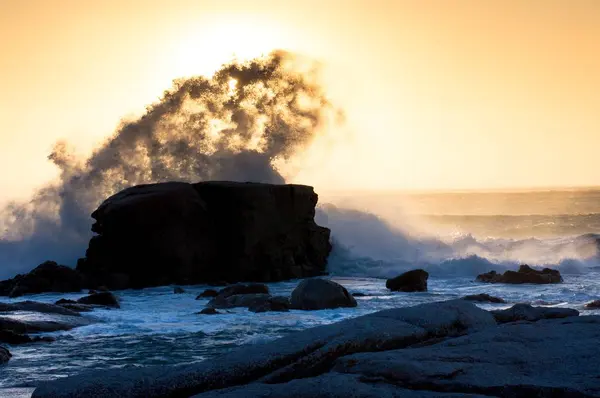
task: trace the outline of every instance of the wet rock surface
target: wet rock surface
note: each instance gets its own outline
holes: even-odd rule
[[[335,282],[328,280],[318,278],[302,280],[292,293],[291,298],[291,308],[303,310],[315,310],[336,308],[345,307],[356,307],[357,303],[353,296],[349,294],[345,287]]]
[[[386,282],[386,287],[392,291],[411,292],[418,292],[427,291],[427,282],[429,275],[427,272],[421,269],[416,269],[404,273],[394,278],[388,279]]]
[[[488,294],[482,293],[480,294],[468,295],[463,297],[462,299],[464,300],[478,302],[500,303],[507,303],[504,299],[492,296]]]
[[[559,271],[547,268],[540,270],[536,270],[526,265],[521,265],[517,271],[505,271],[504,274],[499,274],[494,271],[478,275],[476,279],[478,282],[491,283],[524,284],[524,283],[537,284],[548,284],[561,283],[563,280]]]
[[[596,343],[600,337],[600,316],[555,318],[547,314],[534,321],[498,324],[493,314],[463,300],[444,302],[387,310],[295,333],[275,341],[245,346],[205,362],[190,365],[121,369],[86,373],[42,384],[34,391],[33,398],[88,396],[119,397],[255,397],[259,396],[280,397],[460,397],[592,397],[600,395],[600,346]]]

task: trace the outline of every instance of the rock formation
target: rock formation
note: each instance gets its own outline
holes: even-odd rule
[[[195,184],[172,182],[137,186],[122,191],[104,201],[92,215],[96,222],[91,228],[97,235],[91,239],[85,258],[79,261],[77,268],[85,277],[89,286],[104,285],[111,289],[136,288],[172,284],[191,284],[221,281],[231,282],[244,281],[277,281],[323,274],[331,247],[329,240],[330,231],[314,223],[315,207],[318,197],[310,186],[223,182],[203,182]]]
[[[79,292],[83,287],[83,280],[80,274],[71,268],[63,265],[59,265],[55,262],[51,261],[46,261],[28,273],[23,275],[18,275],[13,278],[0,282],[0,296],[18,297],[23,295],[50,292],[59,292],[63,293],[72,292]]]
[[[429,276],[428,272],[421,269],[416,269],[404,273],[394,278],[386,280],[386,287],[393,291],[412,292],[416,292],[427,291],[427,281]]]
[[[353,296],[349,294],[345,287],[333,281],[318,278],[302,280],[292,293],[291,298],[291,308],[303,310],[315,310],[336,308],[343,307],[356,307],[357,303]]]
[[[563,280],[558,270],[546,268],[540,271],[534,269],[526,265],[521,265],[518,271],[505,271],[504,274],[499,274],[494,271],[478,275],[476,280],[480,282],[491,283],[521,284],[525,283],[538,284],[542,284],[561,283]]]
[[[78,375],[39,384],[32,398],[61,398],[80,396],[127,397],[254,397],[258,396],[281,397],[459,397],[600,397],[600,380],[597,376],[600,365],[600,316],[571,316],[560,319],[551,319],[555,314],[537,311],[541,318],[534,322],[521,321],[498,325],[493,315],[464,300],[454,300],[411,307],[385,310],[348,320],[295,333],[271,342],[247,345],[210,360],[190,365],[119,369],[86,372]]]

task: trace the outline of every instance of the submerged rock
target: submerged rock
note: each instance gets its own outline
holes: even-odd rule
[[[480,282],[491,283],[521,284],[525,283],[538,284],[542,284],[561,283],[563,280],[558,270],[546,268],[540,271],[534,269],[526,265],[521,265],[518,271],[505,271],[504,274],[499,274],[494,271],[478,275],[476,280]]]
[[[51,342],[56,340],[52,337],[48,336],[43,336],[41,337],[37,336],[33,338],[25,334],[19,334],[9,330],[0,330],[0,342],[12,345],[16,345],[32,343],[41,342]]]
[[[26,311],[43,313],[50,314],[55,314],[71,316],[81,316],[78,312],[73,311],[63,307],[63,306],[45,303],[30,301],[21,301],[23,302],[9,303],[0,303],[0,312],[5,312]]]
[[[416,269],[404,273],[394,278],[386,280],[386,288],[387,288],[393,291],[412,292],[418,292],[427,291],[427,281],[429,276],[428,272],[421,269]]]
[[[196,297],[196,300],[215,297],[219,294],[218,293],[216,290],[212,289],[206,289],[206,290]]]
[[[12,356],[12,354],[4,347],[0,346],[0,364],[3,364],[9,361]]]
[[[586,304],[585,307],[585,308],[590,309],[600,309],[600,300],[595,300],[591,302]]]
[[[207,315],[211,315],[220,314],[216,309],[211,307],[207,307],[200,311],[199,314]]]
[[[64,293],[71,292],[79,292],[83,287],[83,277],[75,270],[63,265],[59,265],[55,262],[51,261],[46,261],[28,273],[18,275],[11,279],[0,282],[0,296],[18,297],[23,295],[50,292],[60,292]]]
[[[262,305],[268,305],[271,298],[270,294],[235,294],[237,295],[225,296],[217,296],[207,303],[207,307],[217,308],[222,309],[229,308],[244,307],[248,307]]]
[[[217,295],[219,297],[223,297],[223,298],[235,295],[256,294],[269,294],[269,289],[267,285],[259,283],[254,283],[250,284],[236,284],[228,286],[220,290]]]
[[[174,294],[181,294],[185,293],[185,290],[183,288],[179,287],[175,287],[174,290]]]
[[[330,231],[314,223],[315,208],[318,198],[312,187],[299,185],[280,185],[228,182],[202,182],[194,184],[172,182],[134,186],[124,190],[105,200],[92,215],[96,222],[91,229],[98,235],[91,238],[85,259],[79,262],[77,267],[93,285],[103,284],[114,289],[115,275],[119,275],[120,286],[136,288],[169,284],[193,284],[220,281],[277,281],[299,277],[309,277],[323,274],[331,247],[329,240]]]
[[[482,293],[480,294],[469,295],[462,297],[463,300],[480,302],[501,303],[507,303],[504,299],[492,296],[488,294]]]
[[[18,334],[25,334],[41,332],[53,332],[57,331],[70,330],[76,327],[88,325],[92,323],[91,320],[81,317],[61,317],[60,319],[49,321],[32,321],[18,320],[5,317],[0,317],[0,331],[9,331]]]
[[[271,312],[269,311],[284,312],[289,311],[290,305],[290,301],[287,297],[279,296],[270,297],[267,301],[261,303],[257,303],[250,305],[248,309],[249,311],[258,313],[263,312]]]
[[[534,307],[528,304],[516,304],[509,309],[491,311],[492,315],[494,316],[498,323],[503,323],[521,321],[528,321],[533,322],[545,319],[554,319],[578,316],[579,312],[573,309],[565,308]]]
[[[97,305],[117,308],[121,308],[118,299],[110,292],[99,292],[95,293],[88,295],[90,296],[83,297],[77,300],[77,303],[81,304],[92,305]]]
[[[356,307],[357,303],[353,296],[349,294],[346,288],[335,282],[324,279],[316,278],[301,281],[291,294],[291,309],[312,310],[328,309],[344,307]]]

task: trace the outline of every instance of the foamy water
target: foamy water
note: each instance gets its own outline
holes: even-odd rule
[[[370,296],[357,297],[358,307],[331,310],[276,312],[254,314],[243,308],[231,309],[220,315],[209,316],[197,314],[209,300],[194,300],[208,286],[184,286],[186,294],[173,294],[173,287],[165,287],[117,292],[122,304],[122,309],[98,310],[85,315],[95,319],[97,323],[68,331],[47,334],[58,338],[55,342],[10,347],[13,357],[0,374],[0,387],[35,386],[40,380],[50,380],[78,373],[84,370],[165,364],[185,364],[202,361],[238,346],[277,338],[292,332],[357,316],[388,308],[401,307],[461,297],[465,295],[484,292],[506,299],[510,304],[479,304],[483,309],[504,308],[516,302],[526,302],[532,304],[576,308],[587,314],[600,312],[585,310],[583,304],[600,297],[600,272],[592,271],[585,274],[565,275],[565,282],[560,285],[487,285],[474,282],[473,277],[429,278],[429,292],[417,293],[395,293],[385,289],[385,280],[372,278],[333,278],[353,292],[361,292]],[[41,294],[26,299],[52,303],[60,298],[78,298],[82,294]],[[289,295],[298,281],[269,284],[272,294]],[[30,313],[12,314],[20,319],[32,319],[40,316]],[[4,298],[5,302],[18,301]]]

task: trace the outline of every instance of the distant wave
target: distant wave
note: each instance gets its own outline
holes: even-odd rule
[[[533,266],[559,267],[563,273],[578,273],[600,266],[599,250],[600,246],[600,235],[584,234],[577,236],[544,239],[540,238],[517,239],[509,238],[496,238],[478,239],[469,234],[447,237],[427,237],[394,227],[378,216],[361,211],[338,208],[332,205],[322,205],[317,214],[318,222],[332,229],[334,249],[329,261],[329,270],[333,275],[352,276],[389,277],[413,268],[424,268],[434,275],[445,276],[472,276],[492,270],[502,271],[517,268],[519,264],[526,263]]]

